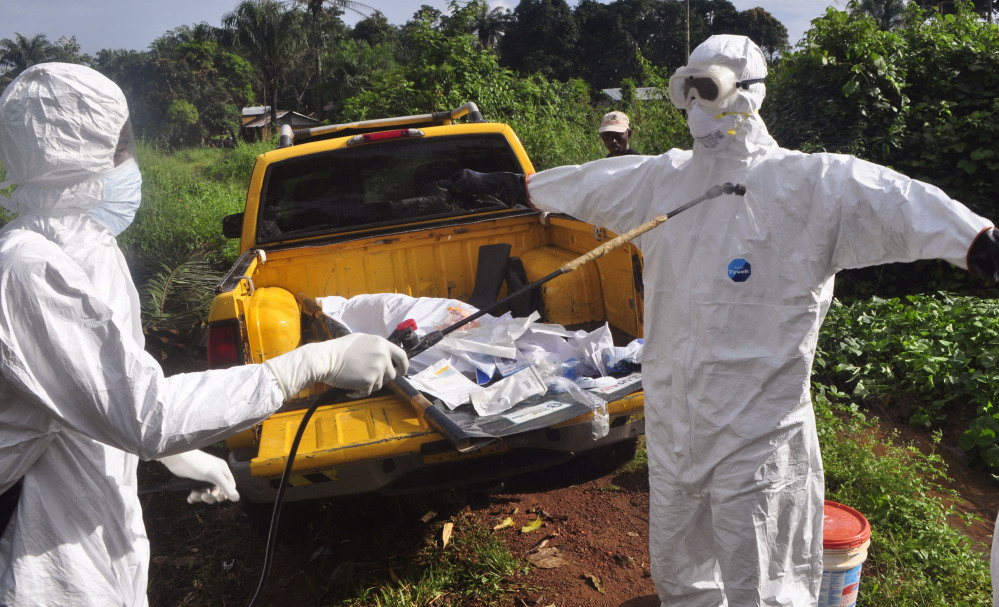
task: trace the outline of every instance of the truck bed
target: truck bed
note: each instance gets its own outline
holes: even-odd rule
[[[534,282],[614,236],[592,225],[495,200],[452,200],[430,185],[458,168],[533,171],[515,135],[506,125],[489,123],[459,124],[436,115],[391,119],[391,126],[419,127],[378,133],[371,144],[362,137],[386,127],[385,121],[321,128],[319,135],[259,157],[251,180],[246,209],[225,232],[241,238],[243,254],[219,286],[209,317],[209,362],[214,366],[261,363],[313,339],[301,301],[384,293],[470,301],[479,278],[495,269],[491,255],[479,256],[484,246],[508,244],[510,265],[497,297],[502,298],[512,286]],[[461,452],[419,416],[409,403],[385,390],[359,401],[340,397],[318,407],[304,432],[285,499],[295,501],[371,492],[402,493],[481,483],[557,464],[579,454],[635,440],[644,430],[644,393],[638,387],[609,401],[610,433],[600,438],[593,437],[590,412],[538,429],[515,433],[470,452]],[[515,317],[538,311],[542,322],[573,328],[609,325],[617,347],[642,336],[643,311],[640,254],[629,244],[541,286],[536,292],[508,307]],[[321,383],[296,396],[262,424],[228,439],[229,461],[242,494],[252,502],[272,502],[295,435],[308,405],[327,390]]]

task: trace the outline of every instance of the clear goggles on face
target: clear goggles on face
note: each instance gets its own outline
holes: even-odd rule
[[[680,109],[689,110],[693,101],[698,100],[703,106],[711,108],[722,108],[730,98],[734,96],[738,88],[748,89],[750,85],[764,82],[764,78],[751,79],[739,81],[734,71],[723,66],[714,65],[710,66],[687,66],[679,69],[669,80],[669,93],[672,103]]]

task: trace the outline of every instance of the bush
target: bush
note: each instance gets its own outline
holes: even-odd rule
[[[961,5],[956,14],[942,16],[910,4],[904,26],[890,32],[878,30],[874,20],[860,11],[849,13],[829,8],[823,17],[815,20],[799,50],[784,57],[768,85],[770,94],[761,111],[774,137],[785,147],[849,153],[892,167],[915,178],[935,184],[982,215],[995,217],[999,211],[994,194],[999,181],[999,158],[993,144],[999,129],[999,73],[994,68],[999,62],[999,28],[978,18],[970,5]]]
[[[862,13],[849,13],[829,8],[824,16],[814,21],[799,50],[784,57],[767,81],[768,95],[760,111],[771,133],[783,147],[808,151],[824,151],[853,154],[877,162],[885,162],[893,149],[897,149],[905,130],[909,100],[904,91],[906,64],[905,43],[897,34],[878,30],[874,20]]]
[[[859,301],[847,306],[836,301],[831,307],[820,335],[812,380],[823,385],[834,385],[859,402],[872,403],[906,413],[911,424],[925,429],[941,427],[944,422],[966,428],[960,444],[971,464],[999,469],[999,423],[993,403],[999,403],[999,305],[995,300],[939,294],[939,295]]]
[[[924,453],[912,445],[901,444],[897,435],[881,438],[875,422],[860,413],[849,397],[831,386],[813,384],[813,394],[826,479],[826,498],[852,507],[864,514],[871,524],[871,541],[868,557],[863,566],[859,605],[941,605],[969,607],[990,604],[991,592],[988,563],[981,548],[972,544],[961,528],[972,520],[961,515],[953,506],[961,497],[946,487],[948,469],[937,453]]]

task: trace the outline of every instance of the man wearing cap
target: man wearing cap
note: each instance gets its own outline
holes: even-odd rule
[[[604,115],[601,125],[598,132],[603,144],[609,151],[607,158],[626,155],[642,155],[637,151],[631,148],[629,143],[632,133],[628,116],[622,112],[613,111]]]

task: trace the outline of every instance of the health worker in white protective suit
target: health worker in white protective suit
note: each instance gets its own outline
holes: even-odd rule
[[[819,328],[831,302],[835,272],[843,269],[937,257],[996,281],[997,238],[991,222],[976,215],[937,188],[852,156],[802,153],[779,148],[757,113],[765,96],[766,61],[758,46],[744,36],[720,35],[701,43],[670,82],[670,100],[688,113],[688,127],[695,141],[692,151],[672,150],[660,156],[625,156],[544,171],[525,177],[512,174],[455,174],[448,189],[466,193],[489,191],[526,196],[536,208],[563,212],[621,234],[704,194],[709,188],[728,182],[745,185],[745,196],[727,195],[704,201],[636,241],[643,254],[646,312],[643,379],[649,464],[651,569],[663,607],[815,606],[822,576],[823,473],[809,392],[810,374]]]
[[[239,499],[225,461],[197,450],[263,419],[294,394],[318,381],[366,395],[408,368],[404,352],[381,338],[361,334],[303,347],[259,365],[165,377],[158,363],[144,351],[138,297],[114,235],[129,224],[139,203],[141,179],[131,144],[127,105],[118,86],[94,70],[79,65],[41,64],[22,72],[0,96],[0,158],[7,171],[7,184],[18,184],[9,199],[0,195],[0,202],[18,216],[0,231],[0,493],[21,482],[16,512],[0,538],[0,604],[13,606],[145,606],[149,550],[136,491],[137,460],[159,458],[176,474],[216,483],[216,489],[193,494],[191,500]]]

